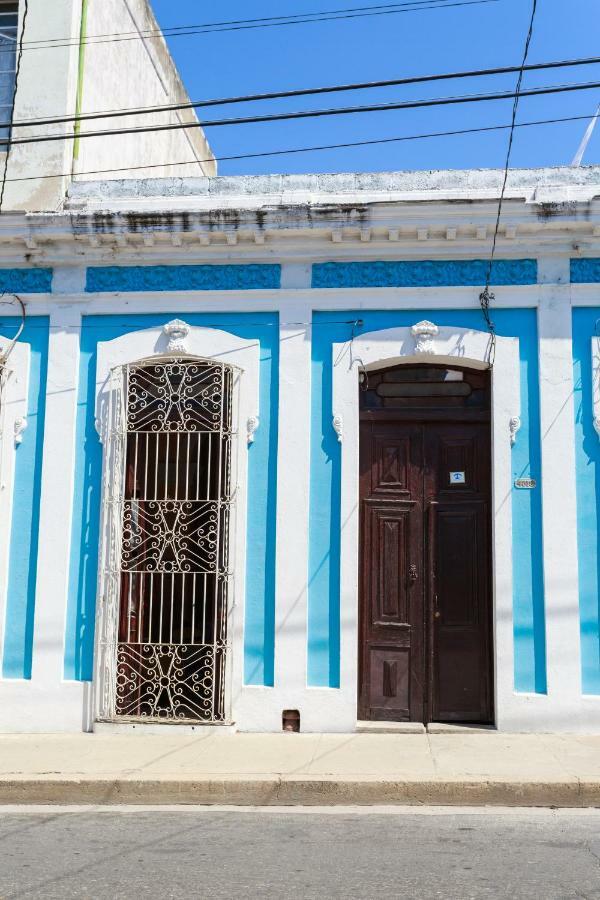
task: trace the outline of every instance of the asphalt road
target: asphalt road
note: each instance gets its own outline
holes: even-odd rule
[[[61,898],[92,898],[98,900],[121,898],[293,898],[297,900],[397,898],[544,898],[600,898],[600,811],[344,810],[247,811],[182,808],[159,809],[27,808],[0,808],[0,898]]]

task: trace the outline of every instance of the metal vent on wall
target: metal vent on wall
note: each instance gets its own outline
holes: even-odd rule
[[[101,595],[102,610],[101,633],[98,647],[100,671],[99,718],[114,720],[126,718],[182,721],[221,722],[227,720],[225,688],[229,581],[229,526],[232,502],[231,485],[233,425],[232,404],[233,368],[210,360],[170,358],[125,365],[112,370],[108,395],[106,452],[104,470],[104,535]]]

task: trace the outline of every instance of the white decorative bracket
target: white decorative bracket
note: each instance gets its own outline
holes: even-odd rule
[[[15,447],[21,444],[23,440],[23,435],[28,425],[26,417],[20,416],[14,420],[14,437]]]
[[[343,420],[341,415],[337,414],[333,416],[332,423],[333,428],[335,432],[340,443],[343,441]]]
[[[260,421],[258,416],[250,416],[247,420],[247,443],[250,444],[254,442],[255,438],[255,433],[259,427]]]
[[[592,338],[591,345],[592,381],[592,416],[594,428],[600,438],[600,338],[596,336]]]
[[[164,352],[169,354],[174,353],[188,353],[185,341],[190,331],[190,326],[182,320],[175,319],[164,325],[163,330],[164,334],[168,337],[168,343]]]
[[[509,421],[509,426],[510,442],[511,448],[516,443],[516,439],[517,433],[521,427],[521,419],[517,416],[512,416]]]
[[[424,320],[411,326],[411,333],[416,342],[415,352],[425,354],[435,354],[434,338],[439,334],[439,327],[428,320]]]

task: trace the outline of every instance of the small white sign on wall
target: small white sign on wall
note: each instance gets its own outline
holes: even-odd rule
[[[449,478],[450,484],[465,484],[466,482],[465,473],[466,472],[462,471],[449,472]]]
[[[514,482],[515,488],[520,489],[527,489],[531,490],[536,488],[537,484],[536,480],[531,478],[517,478]]]

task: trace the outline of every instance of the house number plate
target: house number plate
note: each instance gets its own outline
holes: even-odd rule
[[[526,478],[519,478],[514,481],[515,488],[520,489],[535,489],[537,485],[536,479]]]
[[[465,475],[465,471],[458,471],[454,472],[450,472],[449,475],[450,484],[465,484],[466,482]]]

